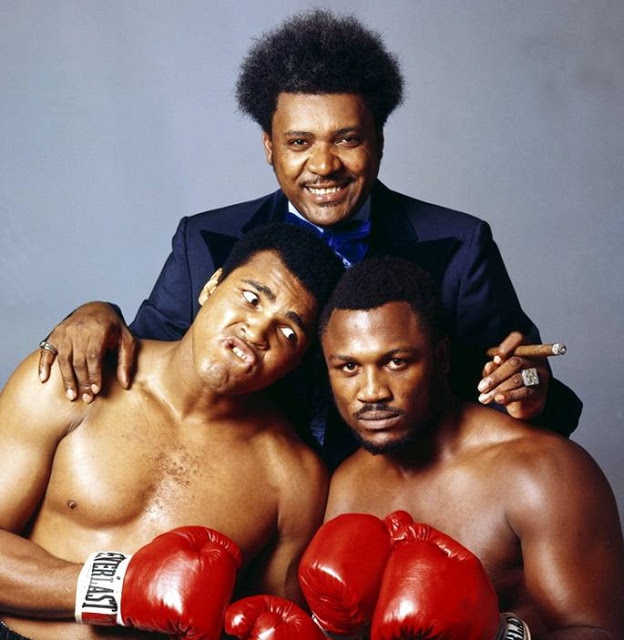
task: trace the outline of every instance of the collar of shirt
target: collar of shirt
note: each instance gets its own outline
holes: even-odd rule
[[[362,205],[349,219],[353,221],[360,220],[365,221],[370,220],[371,206],[371,197],[370,194]],[[299,213],[292,203],[288,200],[288,211],[299,218],[316,227],[319,231],[323,231],[323,227],[321,227],[312,223]]]

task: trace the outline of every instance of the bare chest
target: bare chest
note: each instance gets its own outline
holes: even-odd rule
[[[481,560],[500,595],[514,590],[519,583],[519,573],[522,563],[520,546],[516,536],[507,523],[506,512],[507,497],[505,486],[487,479],[487,474],[459,466],[441,471],[404,476],[393,473],[371,474],[352,483],[352,487],[357,486],[348,510],[369,512],[381,517],[397,510],[405,510],[418,522],[426,523],[451,536],[473,552]]]
[[[116,410],[97,413],[63,440],[57,450],[48,487],[33,533],[50,545],[64,544],[48,537],[60,524],[79,549],[99,538],[99,545],[123,544],[135,549],[162,532],[178,526],[199,524],[217,529],[237,541],[246,556],[253,556],[272,534],[277,506],[277,490],[271,484],[262,461],[252,447],[223,431],[198,424],[184,425],[150,411],[141,415]],[[70,548],[59,550],[71,554]]]

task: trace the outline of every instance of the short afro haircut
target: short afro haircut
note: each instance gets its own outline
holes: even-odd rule
[[[275,253],[288,269],[315,298],[320,309],[325,303],[344,270],[343,262],[328,246],[323,240],[303,227],[281,223],[272,223],[257,227],[250,231],[235,243],[223,266],[221,280],[225,279],[232,271],[246,263],[257,253],[267,251]]]
[[[404,258],[384,256],[368,258],[346,271],[335,288],[329,300],[322,311],[319,324],[319,333],[322,338],[334,310],[371,310],[391,302],[402,301],[409,303],[419,320],[422,329],[436,339],[445,335],[443,313],[437,286],[432,276],[412,262]]]
[[[243,61],[236,87],[236,94],[240,110],[259,124],[265,133],[270,133],[279,93],[329,94],[344,93],[361,95],[373,115],[376,127],[381,132],[391,112],[401,103],[403,96],[403,80],[396,57],[387,51],[380,35],[363,26],[354,16],[339,17],[326,10],[316,9],[296,14],[274,30],[267,32],[253,44]]]

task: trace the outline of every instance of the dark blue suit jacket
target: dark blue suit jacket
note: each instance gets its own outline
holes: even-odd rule
[[[452,382],[456,392],[474,400],[487,348],[498,344],[513,330],[520,331],[536,342],[540,341],[538,329],[522,310],[497,246],[493,240],[489,225],[476,217],[428,203],[397,193],[377,181],[372,192],[371,209],[372,231],[367,255],[395,255],[409,258],[432,273],[439,283],[448,330],[453,346]],[[137,337],[160,339],[178,339],[185,333],[199,309],[198,296],[206,281],[223,262],[237,238],[259,224],[283,220],[287,210],[287,202],[283,193],[279,190],[259,199],[183,218],[172,240],[172,250],[148,299],[143,302],[131,327]],[[573,392],[558,381],[552,379],[546,408],[538,423],[569,436],[577,425],[583,405]],[[323,448],[324,456],[331,468],[354,447],[346,428],[331,416]],[[301,388],[315,383],[309,380],[293,382],[298,388],[297,404],[310,405],[309,391]],[[301,424],[308,419],[300,406],[290,415]]]

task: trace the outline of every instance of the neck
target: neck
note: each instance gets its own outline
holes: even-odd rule
[[[451,393],[440,393],[440,401],[429,419],[420,426],[417,433],[400,449],[386,454],[387,459],[393,464],[406,468],[423,467],[453,457],[461,444],[462,412],[463,402]]]
[[[164,343],[163,348],[158,350],[157,363],[152,363],[151,387],[160,402],[166,404],[173,413],[186,421],[196,421],[241,419],[249,413],[252,405],[257,405],[258,394],[225,394],[215,391],[206,384],[195,370],[192,356],[191,341],[186,336],[178,342]]]

